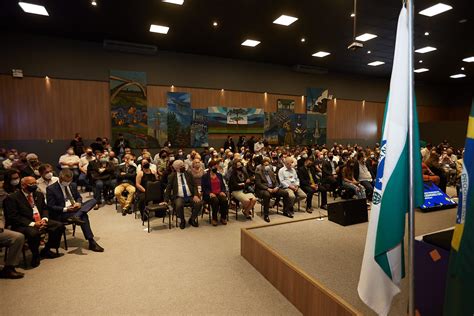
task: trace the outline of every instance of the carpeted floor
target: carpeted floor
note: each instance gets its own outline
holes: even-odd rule
[[[153,314],[260,315],[289,315],[300,314],[298,310],[253,268],[240,254],[240,228],[245,227],[266,224],[260,216],[260,206],[256,205],[257,216],[251,221],[246,221],[240,212],[239,221],[235,221],[235,214],[231,212],[231,222],[226,226],[213,227],[206,221],[200,221],[200,228],[188,227],[183,232],[178,228],[168,229],[158,218],[153,221],[154,230],[149,234],[142,228],[141,221],[134,219],[132,214],[122,218],[112,205],[90,212],[93,231],[99,244],[105,248],[105,253],[90,253],[79,227],[75,238],[68,234],[69,251],[59,250],[65,255],[53,260],[43,260],[38,268],[27,270],[19,269],[27,274],[22,280],[0,280],[0,315],[65,315],[149,315]],[[272,223],[290,220],[280,215],[270,215]],[[315,217],[302,212],[296,214],[295,219]],[[3,263],[3,254],[0,254],[0,263]]]
[[[252,230],[260,239],[297,266],[337,294],[365,315],[375,315],[360,299],[357,292],[357,287],[367,231],[368,223],[365,223],[344,227],[332,222],[326,221],[309,220],[290,224],[266,227]],[[415,216],[415,234],[419,235],[428,233],[454,226],[456,215],[456,209],[445,210],[427,213],[417,212]],[[406,315],[408,298],[407,277],[401,283],[402,293],[395,297],[390,315]]]

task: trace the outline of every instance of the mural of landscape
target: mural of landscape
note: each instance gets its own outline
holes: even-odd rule
[[[208,133],[227,134],[244,134],[263,133],[264,127],[264,121],[265,119],[263,109],[259,108],[248,108],[222,107],[217,106],[208,108]]]
[[[191,139],[191,125],[193,117],[191,106],[190,93],[172,92],[168,92],[167,97],[168,114],[167,117],[168,139],[173,147],[184,147],[182,148],[190,147]]]

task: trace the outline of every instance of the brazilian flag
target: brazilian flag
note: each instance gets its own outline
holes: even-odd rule
[[[454,234],[452,239],[444,309],[444,315],[448,316],[467,315],[474,316],[474,99],[469,118],[465,150],[463,157],[463,168],[461,178],[461,188],[459,196],[458,210]]]

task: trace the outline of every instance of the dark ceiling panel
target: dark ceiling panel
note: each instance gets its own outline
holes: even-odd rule
[[[8,30],[98,42],[109,39],[157,45],[159,49],[180,52],[239,59],[293,66],[298,64],[311,65],[326,68],[330,72],[350,73],[381,77],[389,77],[391,69],[397,20],[402,0],[358,0],[357,21],[357,35],[367,32],[377,34],[377,38],[364,43],[364,48],[354,52],[348,51],[347,47],[352,41],[352,29],[353,19],[349,16],[353,9],[353,0],[186,0],[183,6],[164,3],[160,0],[98,0],[98,7],[92,7],[89,0],[31,0],[30,2],[45,5],[51,16],[43,17],[24,13],[15,0],[2,0],[0,4],[0,27]],[[463,57],[474,56],[473,26],[474,18],[474,0],[442,0],[453,6],[452,10],[431,18],[415,14],[415,47],[434,46],[438,48],[436,52],[415,55],[416,62],[423,60],[422,66],[431,69],[426,73],[416,75],[416,80],[435,82],[472,82],[474,65],[462,62]],[[271,23],[282,14],[295,15],[300,19],[288,28]],[[147,30],[152,23],[170,26],[168,35],[153,34]],[[261,40],[261,44],[255,48],[241,47],[241,42],[247,38]],[[416,0],[416,12],[438,2],[430,0]],[[460,72],[464,66],[467,78],[457,81],[449,79],[449,75]],[[331,55],[324,58],[315,58],[310,55],[319,50],[330,51]],[[383,66],[371,67],[366,64],[375,60],[385,61]],[[211,24],[216,20],[220,24],[216,29]],[[307,38],[305,43],[300,42],[301,37]],[[431,32],[425,37],[424,32]],[[464,19],[468,21],[459,24]]]

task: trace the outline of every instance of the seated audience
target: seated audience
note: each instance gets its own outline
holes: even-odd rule
[[[102,138],[101,137],[97,137],[95,141],[96,142],[91,143],[90,147],[91,147],[93,152],[96,153],[97,151],[102,152],[104,151],[104,147],[102,142]]]
[[[355,164],[353,160],[349,160],[343,168],[342,173],[343,187],[347,188],[354,191],[356,196],[358,199],[362,199],[366,198],[365,188],[354,178],[354,172]]]
[[[217,214],[220,213],[221,217],[221,223],[226,226],[227,222],[228,212],[229,204],[228,206],[227,192],[222,175],[218,171],[218,162],[214,160],[210,160],[209,164],[208,172],[204,174],[201,180],[202,186],[202,191],[203,199],[211,206],[212,214],[212,218],[211,222],[213,226],[217,226],[218,222],[218,218]]]
[[[5,260],[4,266],[2,270],[0,270],[0,279],[17,279],[25,277],[23,272],[16,271],[15,267],[19,265],[20,261],[20,255],[22,251],[25,240],[25,238],[23,234],[4,228],[4,222],[0,220],[0,245],[8,245],[8,256]]]
[[[117,184],[115,188],[114,193],[118,201],[122,208],[122,215],[131,214],[131,206],[134,196],[136,190],[134,185],[136,181],[136,167],[130,164],[131,159],[131,155],[125,155],[123,158],[124,163],[118,167]],[[123,195],[124,190],[128,193],[126,199]]]
[[[150,168],[150,162],[146,159],[142,159],[140,164],[141,168],[137,173],[135,182],[136,190],[138,198],[138,207],[141,214],[143,220],[145,220],[144,216],[145,202],[145,195],[148,182],[154,182],[158,180],[157,171]]]
[[[373,189],[374,191],[373,184],[373,180],[372,175],[369,170],[367,164],[368,166],[368,161],[366,160],[364,152],[360,151],[357,155],[357,163],[355,163],[354,172],[354,178],[364,187],[368,201],[372,201]]]
[[[107,157],[101,152],[97,152],[95,160],[89,162],[88,169],[89,179],[94,189],[94,198],[97,203],[94,209],[98,210],[102,202],[102,198],[106,201],[108,205],[113,204],[113,191],[116,185],[115,174],[115,170],[113,165],[109,161]]]
[[[278,173],[278,177],[280,182],[280,186],[288,192],[289,196],[290,204],[294,206],[296,202],[306,199],[307,197],[306,193],[300,188],[300,182],[296,171],[294,167],[296,164],[296,160],[292,157],[287,157],[284,162],[284,167],[281,168]],[[293,207],[290,209],[290,213],[293,213]]]
[[[70,145],[73,149],[74,150],[74,154],[80,157],[84,152],[84,146],[85,146],[82,140],[80,133],[76,133],[74,139],[71,141]]]
[[[205,172],[204,167],[204,165],[199,158],[195,158],[192,163],[190,168],[189,169],[192,175],[196,186],[199,188],[201,187],[201,179]]]
[[[40,257],[50,259],[59,257],[59,254],[53,252],[49,249],[58,249],[60,244],[61,237],[65,229],[63,224],[49,218],[48,213],[48,209],[45,203],[45,199],[43,194],[37,191],[36,179],[33,177],[26,177],[21,179],[21,189],[9,195],[4,202],[4,209],[7,225],[11,225],[12,230],[22,233],[26,239],[32,255],[31,266],[34,268],[40,265]],[[41,239],[41,234],[48,233],[48,240],[41,252],[39,250]]]
[[[39,173],[38,169],[41,163],[39,162],[37,154],[31,153],[26,156],[27,162],[26,166],[21,170],[21,177],[31,176],[36,178],[37,180],[39,177]]]
[[[435,151],[433,150],[430,154],[429,158],[425,161],[425,163],[432,173],[433,173],[440,178],[438,186],[442,191],[446,193],[447,182],[447,178],[439,162],[440,158],[439,154]]]
[[[254,207],[257,201],[253,193],[254,191],[253,182],[245,170],[241,160],[237,158],[233,163],[232,171],[230,176],[229,185],[229,191],[231,192],[231,196],[242,204],[242,211],[247,219],[252,219],[251,214]]]
[[[87,191],[91,191],[91,185],[89,179],[87,169],[88,171],[88,166],[91,161],[95,160],[94,154],[91,147],[85,147],[85,153],[81,156],[80,160],[79,167],[80,174],[77,182],[78,186],[82,186],[86,188]]]
[[[224,143],[224,147],[223,145],[224,150],[229,150],[233,153],[236,152],[236,148],[232,138],[230,135],[228,135],[226,141]]]
[[[185,204],[189,204],[192,209],[192,213],[189,219],[189,224],[195,227],[198,227],[197,217],[202,207],[202,202],[197,188],[194,183],[193,176],[185,170],[184,162],[180,160],[175,160],[172,165],[174,172],[168,176],[168,181],[165,193],[165,203],[172,203],[175,211],[180,220],[180,228],[184,230],[186,223],[184,213],[184,208]]]
[[[15,153],[11,151],[7,153],[7,159],[6,159],[2,161],[2,166],[3,164],[4,169],[10,169],[17,159]]]
[[[68,169],[65,169],[60,172],[58,181],[47,187],[47,204],[51,212],[51,217],[60,221],[80,225],[85,238],[89,243],[89,250],[96,252],[102,252],[105,250],[100,246],[98,245],[94,238],[90,224],[88,213],[97,203],[95,199],[92,199],[82,203],[82,198],[77,189],[77,185],[72,182],[73,176],[72,172]]]
[[[16,169],[11,168],[13,169],[6,170],[8,171],[4,174],[4,184],[3,188],[6,193],[12,193],[20,189],[21,188],[20,183],[20,172]]]
[[[40,177],[41,178],[37,179],[38,191],[42,193],[42,194],[46,196],[46,188],[50,185],[58,181],[59,179],[60,178],[54,176],[53,173],[53,167],[49,164],[42,164],[39,168]]]
[[[301,189],[305,192],[307,196],[306,203],[307,204],[306,209],[308,213],[312,213],[312,203],[313,197],[318,191],[321,192],[322,200],[322,206],[327,205],[327,193],[325,189],[321,184],[318,178],[316,169],[313,164],[313,158],[301,158],[298,163],[301,165],[298,168],[297,174],[300,181]]]
[[[73,172],[74,176],[74,179],[76,182],[79,176],[79,168],[80,160],[79,156],[75,155],[73,147],[69,147],[66,153],[60,157],[59,162],[61,169],[69,169]]]
[[[294,216],[291,214],[292,208],[292,201],[290,201],[288,192],[285,190],[280,188],[277,178],[270,163],[270,159],[267,157],[265,157],[262,164],[257,167],[255,171],[255,182],[256,194],[262,199],[264,219],[266,222],[270,222],[269,215],[270,198],[276,198],[276,204],[280,198],[283,198],[283,214],[288,217],[292,218]]]
[[[129,142],[124,136],[121,132],[120,134],[119,132],[117,140],[115,142],[113,147],[113,151],[117,154],[119,159],[121,160],[124,156],[126,154],[124,149],[130,147],[130,143]]]
[[[323,161],[322,166],[322,183],[328,186],[329,191],[333,191],[337,188],[338,184],[337,173],[338,165],[336,161],[334,159],[334,155],[332,151],[327,152],[327,158]]]

